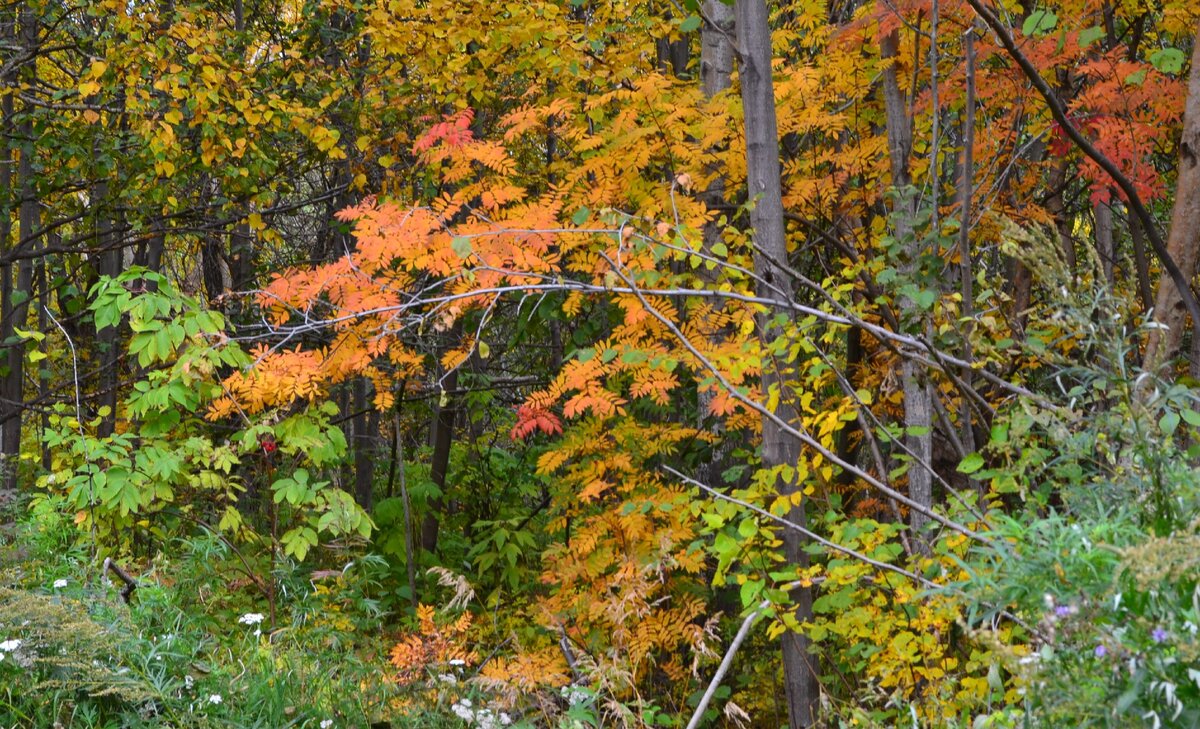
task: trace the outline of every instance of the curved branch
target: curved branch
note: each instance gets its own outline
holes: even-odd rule
[[[1140,221],[1158,259],[1170,277],[1194,322],[1200,323],[1200,304],[1187,278],[1170,255],[1154,220],[1139,195],[1132,181],[1102,152],[1078,130],[1068,117],[1065,109],[1039,71],[1017,45],[1007,26],[1000,20],[979,0],[966,0],[969,4],[994,33],[1006,51],[1047,104],[1053,117],[1076,147],[1086,156],[1103,169],[1126,196],[1128,204]]]

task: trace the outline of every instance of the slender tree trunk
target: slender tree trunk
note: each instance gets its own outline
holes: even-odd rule
[[[734,8],[720,0],[705,0],[703,8],[704,22],[701,32],[700,76],[702,91],[706,100],[731,87],[734,61],[733,35],[735,31]],[[732,443],[722,437],[717,443],[711,456],[699,469],[700,479],[707,483],[715,483],[723,473]],[[725,205],[726,180],[723,175],[717,174],[699,197],[713,216]],[[711,255],[723,232],[722,227],[713,220],[705,224],[702,231],[702,243],[704,251]],[[697,417],[702,428],[707,421],[716,393],[708,388],[697,392]],[[709,283],[715,282],[720,273],[719,267],[710,271],[701,267],[700,274]],[[713,431],[719,434],[725,432],[722,424],[718,422],[711,426]],[[717,332],[712,332],[709,339],[718,340],[721,335]],[[724,171],[712,169],[717,173]]]
[[[17,265],[16,281],[9,294],[4,313],[3,340],[7,348],[6,355],[7,368],[2,385],[4,418],[0,445],[5,461],[5,487],[14,490],[17,484],[24,404],[24,345],[13,340],[15,326],[26,327],[32,291],[33,259],[24,257]],[[20,192],[18,235],[22,248],[34,247],[34,231],[38,226],[39,213],[33,166],[36,147],[31,107],[26,106],[17,134],[19,142],[18,188]],[[21,5],[19,20],[21,41],[29,60],[21,70],[22,82],[30,87],[36,86],[36,63],[38,39],[38,20],[33,8],[28,3]],[[9,285],[11,272],[5,271],[5,283]]]
[[[252,235],[250,229],[249,224],[243,221],[234,226],[230,240],[230,271],[231,287],[234,292],[243,292],[252,288],[254,275]]]
[[[689,43],[687,37],[674,40],[662,38],[656,40],[656,51],[658,67],[664,73],[670,73],[678,77],[685,73],[689,60]]]
[[[1132,244],[1139,296],[1142,303],[1144,314],[1150,312],[1154,304],[1154,295],[1149,272],[1149,262],[1146,249],[1145,235],[1140,222],[1134,214],[1126,209],[1126,216]]]
[[[99,381],[98,406],[108,410],[96,431],[100,438],[111,436],[115,431],[119,393],[122,332],[122,324],[118,323],[96,334],[101,366]],[[96,200],[99,206],[100,230],[96,240],[100,247],[98,272],[102,276],[117,277],[124,268],[124,249],[119,238],[124,235],[127,227],[125,215],[115,203],[110,202],[109,197],[112,191],[108,180],[101,180],[97,187],[100,193]],[[119,141],[124,138],[128,128],[128,121],[125,114],[126,94],[122,87],[111,104],[122,111],[114,116],[112,130]],[[120,179],[119,169],[113,175],[113,179]]]
[[[1093,206],[1094,232],[1096,250],[1099,257],[1105,281],[1110,288],[1115,284],[1114,273],[1115,251],[1112,208],[1108,203],[1098,202]]]
[[[355,468],[355,496],[358,504],[369,511],[373,506],[372,489],[374,478],[374,466],[377,455],[378,411],[373,409],[365,413],[369,404],[368,393],[368,379],[361,377],[354,381],[353,411],[355,415],[352,421],[352,426]]]
[[[700,73],[702,89],[706,98],[711,98],[732,85],[732,74],[734,62],[733,36],[736,30],[734,12],[733,8],[720,0],[705,0],[703,7],[705,22],[702,28],[701,45]]]
[[[1200,124],[1200,37],[1194,45],[1188,84],[1188,94],[1184,113],[1176,194],[1166,250],[1189,281],[1195,274],[1200,253]],[[1187,320],[1186,308],[1176,287],[1170,277],[1162,275],[1155,302],[1154,320],[1161,327],[1150,329],[1142,366],[1149,371],[1157,371],[1172,360],[1178,352]]]
[[[781,190],[780,154],[773,83],[771,34],[765,0],[736,0],[735,17],[741,55],[740,78],[745,125],[747,182],[749,198],[755,202],[750,214],[755,250],[755,268],[763,294],[774,297],[773,286],[790,293],[792,282],[783,265],[787,257]],[[788,633],[781,639],[790,725],[794,729],[810,728],[816,724],[820,698],[819,667],[810,639],[803,633]],[[762,466],[768,469],[797,464],[800,445],[769,418],[762,419]],[[778,390],[779,402],[774,414],[783,422],[796,422],[797,411],[781,372],[768,361],[763,362],[763,391]],[[805,539],[795,530],[784,530],[782,537],[786,560],[800,569],[808,566]],[[791,594],[796,606],[795,617],[801,624],[812,619],[812,588],[799,588]],[[770,313],[761,318],[760,327],[766,343],[784,334],[769,325]],[[792,507],[787,519],[802,526],[807,522],[804,502]],[[775,487],[782,493],[792,495],[800,485],[780,478]]]
[[[974,311],[974,277],[970,235],[972,225],[974,184],[974,151],[976,110],[975,64],[976,60],[974,44],[975,32],[973,27],[965,37],[965,103],[963,123],[963,150],[958,193],[961,218],[959,236],[961,318],[964,322],[962,359],[970,362],[973,358],[971,338]],[[959,429],[964,451],[968,453],[976,451],[975,440],[968,394],[964,391],[959,411]],[[965,389],[973,387],[974,372],[968,366],[959,373]],[[973,479],[969,479],[973,487],[979,490],[979,484]]]
[[[9,91],[0,100],[0,151],[2,155],[0,159],[0,251],[8,253],[12,240],[12,212],[14,203],[13,184],[13,150],[16,137],[14,98]],[[13,334],[11,327],[11,265],[0,266],[0,341],[10,341]],[[15,13],[4,19],[0,32],[0,42],[6,47],[15,47],[17,36]],[[19,423],[10,420],[14,414],[6,399],[0,399],[0,447],[10,427],[19,427]],[[1,80],[5,88],[11,89],[16,86],[16,66],[9,66]],[[7,461],[9,453],[0,448],[5,458],[4,467],[15,466],[16,461]],[[8,394],[2,382],[0,382],[0,398],[7,398]],[[6,477],[3,484],[8,487]]]
[[[439,534],[440,520],[446,508],[445,495],[450,454],[458,412],[455,396],[449,394],[446,404],[438,407],[435,417],[431,437],[433,451],[431,457],[430,480],[435,484],[442,495],[430,500],[428,509],[422,521],[421,534],[421,544],[423,551],[436,552]],[[454,370],[445,377],[444,387],[447,392],[457,389],[458,371]]]
[[[1065,187],[1069,160],[1062,158],[1052,167],[1048,181],[1051,193],[1047,200],[1047,209],[1053,218],[1060,237],[1064,258],[1070,270],[1074,271],[1076,264],[1074,238],[1071,228],[1071,222],[1068,218],[1065,202]]]
[[[405,553],[406,559],[406,573],[410,594],[410,600],[414,608],[419,604],[416,591],[416,558],[414,546],[411,506],[406,478],[402,423],[399,408],[394,415],[393,426],[394,431],[393,452],[393,468],[398,469],[399,483],[403,508]]]
[[[892,62],[884,72],[883,87],[885,99],[887,132],[893,184],[899,194],[894,213],[896,235],[903,242],[905,252],[902,271],[910,278],[917,272],[922,245],[914,229],[916,210],[910,188],[912,183],[909,165],[912,147],[912,131],[905,98],[898,84],[896,65]],[[906,357],[901,364],[901,380],[904,396],[906,437],[905,444],[911,460],[907,471],[909,498],[925,507],[932,507],[932,425],[933,411],[932,394],[924,366]],[[919,332],[925,327],[925,314],[913,300],[902,296],[899,305],[902,325]],[[909,517],[914,539],[914,548],[927,552],[929,548],[920,534],[929,518],[913,508]],[[897,59],[899,32],[894,31],[881,41],[881,53],[885,59]]]

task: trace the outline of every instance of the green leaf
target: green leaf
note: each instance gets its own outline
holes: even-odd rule
[[[1022,29],[1023,35],[1030,36],[1044,34],[1054,29],[1058,23],[1058,18],[1054,13],[1044,10],[1039,10],[1030,14],[1023,23]]]
[[[741,601],[743,606],[748,608],[755,603],[764,586],[764,582],[757,580],[748,580],[741,585],[740,592]]]
[[[1166,74],[1177,74],[1182,71],[1186,60],[1185,54],[1177,48],[1167,48],[1158,50],[1149,56],[1150,63],[1160,72]]]
[[[469,239],[465,237],[459,236],[453,239],[451,245],[452,250],[461,258],[466,259],[473,253],[473,248]]]
[[[589,219],[590,211],[587,207],[581,207],[572,217],[572,222],[577,226],[582,226]]]
[[[1124,81],[1126,85],[1137,86],[1141,86],[1145,79],[1147,74],[1146,68],[1127,75]]]
[[[45,337],[44,333],[32,331],[27,331],[15,326],[12,328],[16,334],[23,339],[29,340],[30,339],[37,342],[42,341]]]
[[[1085,29],[1079,33],[1078,40],[1079,45],[1085,48],[1105,36],[1105,30],[1101,27],[1096,26]]]
[[[1180,416],[1178,412],[1173,411],[1169,411],[1159,420],[1159,427],[1165,435],[1171,435],[1177,427],[1180,421]]]
[[[922,289],[915,295],[914,300],[922,310],[931,310],[937,299],[937,292],[931,289]]]
[[[741,537],[745,539],[752,539],[758,532],[758,524],[752,519],[748,518],[743,520],[738,526],[738,532]]]
[[[692,14],[681,22],[679,27],[681,32],[688,33],[693,32],[701,27],[701,20],[699,16]]]
[[[970,474],[979,470],[984,464],[984,458],[978,453],[971,453],[966,456],[958,466],[957,471],[964,474]]]

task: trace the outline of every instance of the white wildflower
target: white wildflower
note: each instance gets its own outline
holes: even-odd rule
[[[510,715],[505,712],[500,712],[499,716],[501,725],[507,726],[511,724],[512,722]]]
[[[57,579],[53,584],[53,588],[58,589],[64,588],[68,585],[68,580],[64,579]]]
[[[219,694],[210,694],[207,700],[209,704],[216,705],[223,703],[223,697]]]
[[[449,661],[449,665],[454,666],[461,666],[465,665],[465,661],[462,659],[453,659]]]
[[[466,722],[470,723],[474,720],[475,714],[470,707],[471,705],[470,701],[466,699],[462,699],[451,706],[452,712]]]
[[[437,678],[439,682],[448,684],[452,686],[457,684],[457,679],[454,675],[450,674],[439,674]]]
[[[6,654],[15,653],[21,646],[23,642],[19,639],[10,639],[0,643],[0,662],[6,658]],[[31,663],[27,658],[23,661],[21,655],[13,655],[19,665],[26,666]]]
[[[185,689],[190,690],[192,689],[194,682],[193,678],[190,674],[184,676],[184,683]]]
[[[333,726],[334,723],[332,719],[326,719],[321,721],[319,725],[320,729],[328,729]]]
[[[561,688],[561,695],[566,700],[569,705],[574,706],[582,704],[590,700],[592,697],[591,693],[585,688],[577,686],[572,684]]]
[[[260,613],[248,613],[241,616],[238,620],[239,624],[250,625],[256,625],[260,623],[264,620],[264,615]]]

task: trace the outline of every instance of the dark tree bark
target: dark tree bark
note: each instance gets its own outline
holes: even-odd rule
[[[359,377],[354,383],[353,409],[357,416],[352,421],[353,442],[355,466],[355,498],[359,505],[369,511],[373,505],[373,495],[372,490],[375,470],[374,466],[378,456],[379,412],[373,409],[367,412],[370,402],[368,396],[368,379]]]
[[[1139,297],[1143,307],[1143,312],[1149,312],[1154,305],[1154,294],[1149,271],[1149,263],[1146,248],[1145,236],[1140,223],[1134,215],[1127,213],[1127,223],[1131,239],[1138,286]]]
[[[17,265],[15,286],[12,282],[11,265],[3,271],[6,292],[0,337],[6,348],[6,370],[0,388],[3,399],[3,426],[0,430],[0,449],[3,453],[5,465],[4,481],[6,488],[15,489],[17,485],[24,405],[24,374],[25,353],[23,343],[15,340],[15,326],[26,327],[32,292],[33,258],[23,258]],[[19,163],[17,173],[20,198],[19,209],[18,236],[24,247],[35,247],[34,236],[40,219],[33,163],[36,147],[31,107],[27,106],[17,129]],[[36,61],[38,49],[38,18],[30,4],[22,4],[18,16],[20,43],[29,59],[20,72],[22,83],[30,87],[36,86]]]
[[[1111,288],[1115,282],[1114,274],[1115,250],[1112,207],[1107,203],[1098,201],[1093,207],[1094,233],[1096,251],[1100,260],[1105,282]]]
[[[734,58],[733,40],[735,29],[734,8],[720,0],[705,0],[703,8],[704,22],[701,33],[700,82],[706,100],[731,87]],[[712,454],[699,469],[700,480],[710,484],[716,482],[724,472],[733,443],[722,437]],[[725,206],[725,178],[720,173],[698,196],[714,216]],[[711,256],[722,235],[722,227],[713,220],[705,225],[702,231],[703,250]],[[705,389],[697,392],[697,418],[702,428],[709,419],[710,408],[716,393]],[[710,282],[714,282],[719,274],[720,268],[709,271],[701,267],[700,275]],[[724,433],[724,427],[719,422],[712,425],[713,432]],[[715,340],[722,335],[714,331],[710,336]],[[719,173],[725,170],[712,170]]]
[[[421,531],[421,546],[424,551],[432,553],[436,552],[441,518],[446,508],[444,494],[446,490],[450,451],[453,443],[455,426],[458,419],[457,403],[453,395],[447,395],[447,402],[443,405],[439,404],[435,414],[431,436],[432,453],[430,471],[430,479],[443,495],[430,500],[428,509],[422,520]],[[443,381],[444,391],[450,393],[457,389],[458,373],[456,369],[447,375]]]

